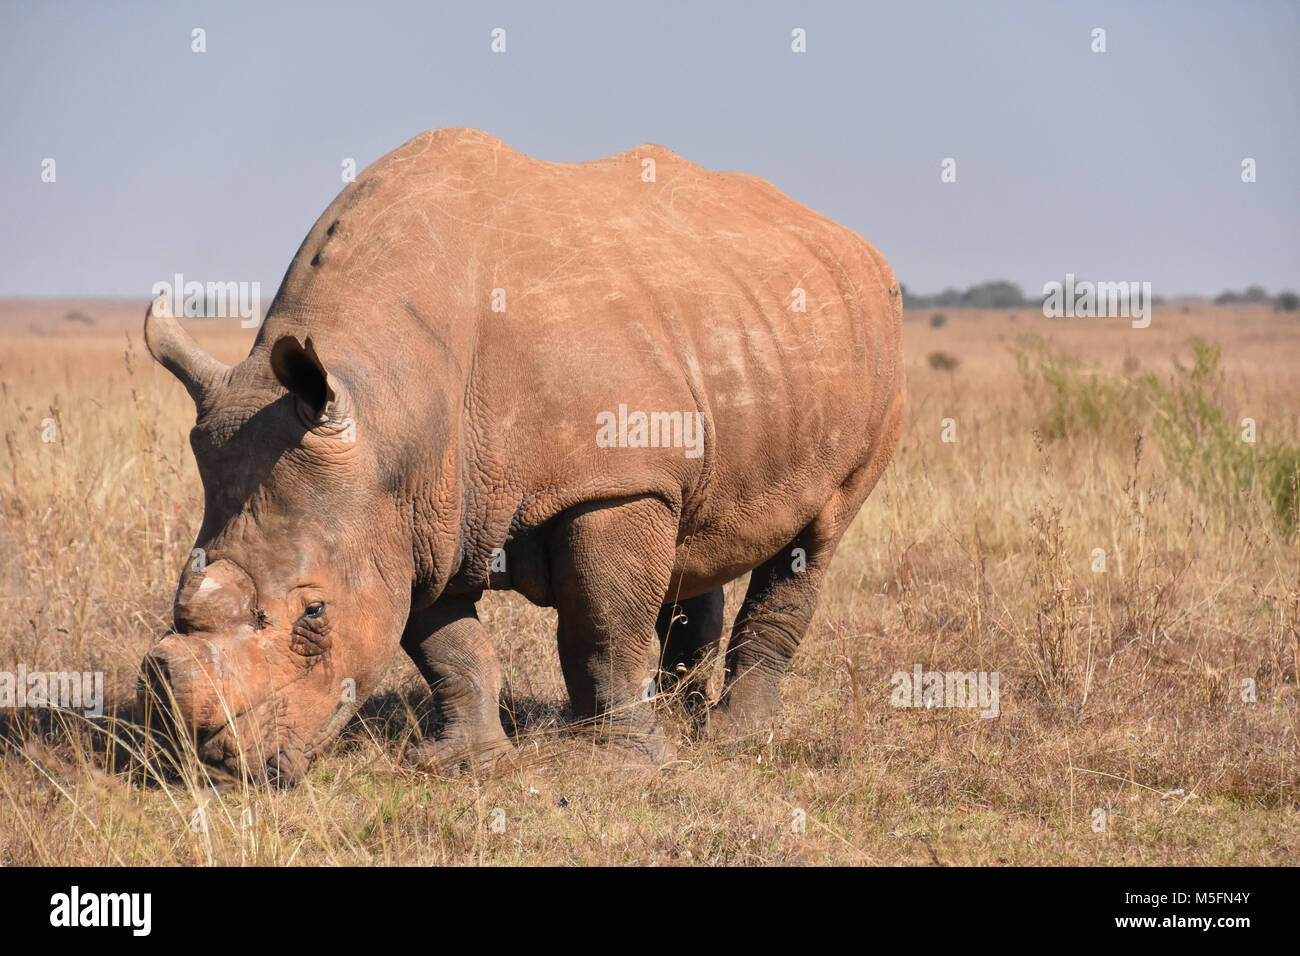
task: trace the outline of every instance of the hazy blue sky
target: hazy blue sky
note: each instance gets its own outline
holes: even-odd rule
[[[655,141],[706,167],[754,173],[875,242],[913,292],[1007,277],[1032,292],[1068,271],[1094,279],[1151,281],[1156,294],[1210,293],[1258,282],[1271,290],[1300,284],[1300,2],[977,3],[561,2],[66,3],[0,1],[0,295],[148,295],[151,284],[181,270],[190,280],[261,281],[267,303],[302,237],[338,190],[345,156],[362,168],[422,130],[449,125],[477,126],[536,158],[582,161]],[[939,182],[943,158],[957,159],[957,183]],[[493,27],[507,30],[507,53],[489,51]],[[1242,158],[1257,160],[1258,182],[1241,183]],[[794,27],[807,30],[807,53],[790,52]],[[1107,53],[1090,52],[1094,27],[1106,29]],[[194,27],[206,30],[207,53],[190,52]],[[45,157],[56,160],[57,182],[40,180]]]

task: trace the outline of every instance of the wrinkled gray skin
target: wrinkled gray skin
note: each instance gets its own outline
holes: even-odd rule
[[[206,760],[283,783],[296,781],[378,682],[400,644],[430,683],[443,730],[413,757],[438,769],[488,761],[511,747],[497,715],[501,678],[496,651],[474,608],[485,588],[511,589],[558,612],[558,649],[575,716],[618,749],[659,761],[671,755],[650,703],[657,672],[704,708],[713,692],[699,676],[722,639],[722,584],[754,571],[727,648],[723,692],[702,717],[706,734],[729,736],[767,728],[778,714],[781,678],[808,626],[833,549],[894,452],[902,417],[901,300],[893,272],[870,244],[749,175],[709,173],[654,145],[581,165],[529,160],[482,132],[454,129],[423,134],[369,168],[326,210],[297,253],[247,359],[230,369],[203,352],[159,302],[145,320],[149,350],[185,384],[198,409],[191,440],[206,495],[198,541],[208,563],[184,569],[175,604],[175,629],[145,658],[146,690],[171,698]],[[703,446],[652,447],[597,441],[602,414],[697,412]]]

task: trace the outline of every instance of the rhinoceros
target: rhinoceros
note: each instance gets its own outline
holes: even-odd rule
[[[833,550],[895,451],[903,414],[900,290],[891,268],[871,244],[750,174],[709,172],[654,144],[583,164],[532,160],[479,130],[452,128],[423,133],[370,166],[329,205],[296,252],[247,358],[230,368],[197,346],[160,297],[148,309],[144,331],[150,354],[184,384],[198,409],[190,439],[204,490],[204,516],[174,599],[174,626],[145,657],[141,693],[154,702],[165,696],[203,760],[266,782],[295,783],[377,686],[400,645],[430,685],[439,731],[413,749],[417,765],[442,769],[491,760],[513,747],[499,716],[499,653],[475,612],[485,589],[508,589],[557,612],[558,657],[576,722],[613,753],[657,762],[673,755],[656,716],[654,693],[670,683],[701,704],[696,727],[707,737],[741,737],[774,725],[783,675],[809,625]],[[726,648],[721,688],[706,681],[723,633],[723,585],[752,573]]]

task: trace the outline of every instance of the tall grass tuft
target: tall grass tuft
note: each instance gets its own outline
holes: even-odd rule
[[[1300,445],[1279,437],[1266,442],[1251,439],[1244,421],[1229,412],[1224,393],[1219,347],[1199,338],[1191,339],[1192,361],[1189,366],[1174,358],[1174,373],[1165,380],[1152,371],[1138,378],[1116,375],[1060,352],[1039,336],[1024,336],[1011,349],[1026,392],[1038,410],[1036,426],[1048,441],[1082,437],[1120,445],[1150,431],[1169,471],[1194,490],[1207,507],[1225,507],[1228,513],[1237,516],[1253,497],[1265,502],[1285,531],[1294,532],[1300,524]]]
[[[1203,497],[1234,503],[1244,495],[1261,495],[1285,529],[1295,531],[1298,518],[1297,482],[1300,477],[1300,446],[1282,440],[1266,444],[1246,440],[1245,427],[1229,415],[1223,403],[1219,347],[1198,338],[1192,341],[1193,361],[1189,367],[1175,359],[1175,372],[1167,382],[1152,372],[1142,378],[1146,399],[1154,413],[1151,423],[1167,465]]]
[[[1108,374],[1095,363],[1090,365],[1056,350],[1039,335],[1023,335],[1010,348],[1025,388],[1039,412],[1036,427],[1047,440],[1059,440],[1079,434],[1130,440],[1139,419],[1140,399],[1136,385],[1132,380]]]

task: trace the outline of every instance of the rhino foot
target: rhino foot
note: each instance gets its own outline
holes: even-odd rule
[[[596,742],[613,761],[634,765],[648,765],[659,766],[676,760],[678,753],[676,746],[657,728],[649,733],[633,733],[603,732],[596,735]]]
[[[743,746],[769,738],[774,731],[777,721],[777,715],[774,709],[764,708],[740,708],[728,706],[724,703],[710,708],[697,726],[698,737],[704,741],[733,743]]]
[[[412,746],[406,753],[405,760],[408,765],[416,769],[444,774],[454,774],[464,770],[472,773],[490,770],[497,761],[512,754],[516,748],[502,732],[499,736],[473,737],[460,734],[448,734],[435,738],[424,740]]]

